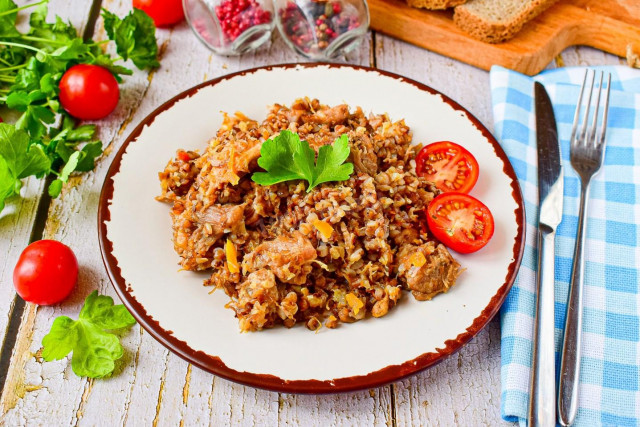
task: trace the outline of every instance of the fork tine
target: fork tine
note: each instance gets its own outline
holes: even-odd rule
[[[586,138],[585,138],[587,131],[587,126],[590,110],[591,103],[591,99],[593,92],[595,81],[595,72],[594,70],[591,80],[590,88],[588,94],[586,105],[586,109],[585,109],[579,135],[579,141],[582,145],[586,145]]]
[[[609,101],[610,89],[611,79],[611,75],[609,72],[607,83],[607,88],[604,100],[604,104],[603,109],[604,109],[603,116],[603,120],[598,139],[598,144],[604,144],[605,140],[607,125],[608,115]]]
[[[579,124],[580,113],[582,104],[582,100],[587,80],[589,70],[587,69],[585,72],[585,74],[581,88],[581,91],[578,99],[573,122],[571,136],[570,140],[571,144],[574,144],[578,126]]]
[[[604,72],[600,72],[599,85],[595,102],[595,110],[593,114],[592,123],[591,128],[590,128],[587,141],[585,142],[587,146],[591,146],[595,147],[597,142],[596,140],[596,136],[598,120],[598,116],[600,100],[601,94],[603,87],[602,87]],[[592,92],[597,89],[592,85]],[[594,79],[595,77],[595,70],[594,72]]]

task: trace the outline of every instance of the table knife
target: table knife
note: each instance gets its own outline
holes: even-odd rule
[[[556,123],[551,102],[547,93],[542,84],[535,82],[534,87],[538,165],[539,221],[537,240],[538,246],[538,264],[536,282],[537,297],[534,332],[532,372],[531,376],[529,410],[528,417],[530,426],[556,426],[556,398],[554,320],[554,295],[555,281],[554,277],[555,239],[555,231],[562,219],[563,201],[563,175]]]

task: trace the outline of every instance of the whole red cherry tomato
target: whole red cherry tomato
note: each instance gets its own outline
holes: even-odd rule
[[[143,11],[152,18],[156,27],[167,27],[182,21],[184,18],[184,12],[182,4],[182,0],[133,0],[133,7]]]
[[[18,294],[26,301],[41,305],[51,305],[62,301],[70,294],[76,284],[78,273],[78,265],[76,257],[70,248],[62,243],[52,240],[39,240],[27,246],[20,256],[13,273],[14,285]]]
[[[483,203],[471,196],[461,193],[449,192],[441,194],[432,200],[427,208],[427,222],[430,230],[434,236],[447,247],[460,253],[469,253],[477,251],[486,245],[494,233],[494,221],[491,212]]]
[[[467,150],[458,144],[448,141],[443,141],[430,144],[422,148],[416,157],[416,174],[420,176],[424,176],[435,184],[437,188],[444,192],[454,191],[456,192],[467,193],[471,190],[477,181],[479,172],[479,166],[474,156]]]
[[[79,64],[68,69],[61,79],[59,84],[60,92],[59,96],[62,107],[71,115],[82,120],[94,120],[103,118],[110,114],[116,107],[119,99],[119,90],[117,81],[111,72],[101,66],[86,64]]]

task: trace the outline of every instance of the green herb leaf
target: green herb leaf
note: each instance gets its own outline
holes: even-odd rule
[[[313,180],[313,158],[315,155],[306,141],[301,141],[298,135],[285,129],[277,136],[264,142],[261,148],[261,156],[258,160],[258,165],[268,172],[257,172],[253,174],[252,180],[262,185],[270,185],[281,182],[298,179],[302,179],[306,180],[311,184]],[[310,151],[312,156],[311,165],[308,164],[308,157],[304,154]]]
[[[100,378],[110,375],[115,367],[115,361],[123,356],[123,348],[117,336],[105,331],[126,328],[135,324],[135,320],[123,305],[114,305],[111,297],[98,295],[96,290],[87,297],[79,315],[79,319],[75,321],[63,315],[55,319],[49,332],[42,340],[43,349],[42,356],[45,361],[60,360],[73,351],[71,363],[72,369],[76,375],[94,378]]]
[[[59,178],[61,181],[65,182],[68,180],[69,176],[76,168],[80,159],[81,153],[80,151],[74,151],[69,158],[67,162],[60,173]]]
[[[15,178],[9,169],[8,165],[5,159],[0,155],[0,211],[4,210],[5,200],[11,196],[14,195],[15,191],[16,184],[21,182]]]
[[[319,148],[317,163],[315,170],[313,187],[321,183],[332,181],[340,181],[348,179],[353,172],[354,168],[353,163],[344,163],[348,157],[350,153],[348,142],[348,136],[344,134],[336,140],[332,146],[326,145]]]
[[[57,198],[60,194],[62,189],[63,183],[60,179],[56,179],[50,183],[48,190],[48,194],[53,198]]]
[[[118,53],[125,60],[130,59],[140,69],[159,67],[157,42],[155,36],[155,27],[153,21],[146,13],[141,10],[134,8],[125,18],[121,19],[114,14],[104,9],[102,15],[104,20],[104,24],[108,37],[116,43],[116,49]]]
[[[20,179],[31,175],[42,176],[49,171],[51,164],[50,160],[39,145],[31,145],[29,148],[29,137],[26,132],[17,129],[13,126],[5,123],[0,123],[0,156],[3,157],[10,172],[15,179]]]
[[[52,51],[56,49],[52,45],[58,46],[64,44],[68,44],[74,39],[78,38],[78,33],[71,23],[66,23],[58,15],[54,24],[46,22],[48,11],[46,4],[37,7],[31,14],[29,22],[31,27],[27,35],[41,39],[55,42],[54,44],[43,41],[31,43],[36,47]]]
[[[95,159],[99,157],[103,153],[102,146],[102,141],[95,141],[85,145],[81,151],[82,155],[75,169],[76,171],[80,172],[84,172],[89,171],[94,169],[95,165]]]
[[[261,156],[258,160],[258,165],[267,171],[252,174],[252,181],[262,185],[271,185],[282,182],[298,179],[306,180],[308,184],[307,193],[320,183],[347,180],[353,172],[353,163],[344,163],[348,157],[350,152],[347,135],[343,135],[331,145],[326,145],[320,148],[317,163],[314,150],[310,148],[308,142],[300,140],[299,135],[285,129],[277,136],[264,142],[261,148]]]
[[[9,0],[0,0],[0,13],[3,13],[0,17],[0,37],[14,37],[19,35],[19,33],[15,27],[17,15],[17,5],[13,1]]]
[[[96,125],[81,125],[74,129],[70,129],[66,136],[66,141],[76,141],[78,142],[83,141],[87,141],[91,140],[94,136],[96,131]]]

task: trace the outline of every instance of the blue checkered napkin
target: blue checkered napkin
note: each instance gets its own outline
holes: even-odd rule
[[[584,426],[605,425],[635,426],[640,424],[640,168],[640,71],[622,67],[594,67],[613,73],[605,165],[592,183],[586,246],[582,369],[580,377],[579,408],[576,424]],[[556,365],[559,370],[559,353],[561,345],[577,224],[580,183],[569,162],[569,140],[575,107],[586,68],[564,68],[545,72],[533,78],[499,67],[493,67],[490,77],[496,136],[513,164],[523,192],[527,218],[525,251],[518,277],[501,311],[502,399],[501,411],[504,420],[524,422],[527,412],[529,379],[531,362],[535,296],[535,276],[537,259],[536,232],[538,213],[537,174],[537,157],[532,93],[534,79],[544,84],[553,102],[559,132],[564,169],[564,215],[556,236],[555,280]]]

